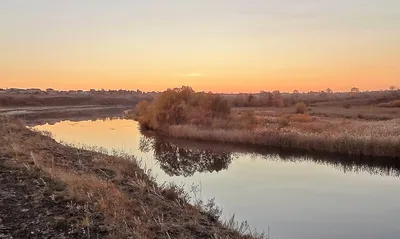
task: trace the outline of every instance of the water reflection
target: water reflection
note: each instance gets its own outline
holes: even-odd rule
[[[364,172],[368,173],[372,175],[391,176],[395,176],[396,177],[400,176],[400,162],[398,159],[379,157],[380,158],[350,156],[324,155],[314,153],[312,154],[289,153],[287,152],[281,152],[277,153],[261,154],[264,159],[269,160],[277,160],[290,162],[309,161],[319,164],[329,166],[345,173],[351,172],[352,173],[360,173]]]
[[[334,155],[316,153],[294,152],[270,149],[263,149],[252,147],[201,142],[191,142],[173,139],[168,139],[153,135],[147,135],[140,138],[139,150],[143,152],[153,152],[155,159],[159,162],[162,169],[170,176],[191,176],[197,172],[218,172],[227,168],[233,159],[248,155],[255,159],[262,159],[272,161],[281,161],[294,163],[299,162],[306,161],[329,166],[345,173],[349,172],[356,173],[366,172],[372,175],[391,176],[400,177],[400,160],[391,158],[377,158],[352,156]]]
[[[197,172],[218,172],[222,170],[227,169],[233,158],[231,153],[221,152],[215,152],[209,149],[195,148],[185,148],[164,140],[157,137],[152,138],[143,136],[140,140],[139,149],[143,152],[148,152],[153,151],[154,157],[159,163],[162,170],[170,176],[181,176],[188,177]]]

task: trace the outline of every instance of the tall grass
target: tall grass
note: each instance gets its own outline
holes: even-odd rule
[[[342,131],[335,132],[331,131],[324,133],[317,133],[309,131],[301,131],[295,128],[284,128],[280,129],[264,127],[253,130],[244,130],[238,129],[234,130],[216,129],[203,129],[195,126],[187,125],[177,125],[169,127],[168,132],[171,136],[181,138],[200,140],[216,141],[230,143],[248,144],[289,149],[300,149],[312,151],[323,151],[337,153],[354,155],[381,156],[400,157],[400,120],[393,120],[384,122],[358,122],[350,127],[343,127]]]
[[[400,157],[400,128],[398,119],[386,121],[364,121],[371,117],[359,111],[355,120],[339,122],[335,119],[321,120],[315,116],[311,116],[306,113],[308,109],[306,103],[300,102],[295,105],[295,114],[266,115],[254,110],[238,111],[232,111],[226,101],[218,95],[213,94],[195,93],[189,86],[165,91],[151,103],[141,102],[136,109],[138,120],[141,126],[166,133],[175,137],[200,140],[208,140],[233,143],[250,144],[272,147],[300,149],[314,151],[322,151],[354,155],[383,156]],[[252,101],[253,97],[249,97],[247,101]]]

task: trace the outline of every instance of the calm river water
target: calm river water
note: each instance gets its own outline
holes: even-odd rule
[[[269,227],[272,238],[298,239],[379,238],[400,238],[400,163],[392,160],[359,160],[355,158],[298,155],[222,145],[169,140],[145,136],[141,134],[135,121],[119,119],[107,119],[105,120],[79,121],[62,121],[52,125],[46,124],[34,128],[52,132],[56,140],[71,143],[100,146],[110,149],[120,149],[141,159],[156,176],[159,183],[171,181],[189,186],[193,184],[200,186],[202,198],[215,198],[216,203],[223,208],[223,218],[235,214],[238,221],[247,220],[252,228],[267,232]]]

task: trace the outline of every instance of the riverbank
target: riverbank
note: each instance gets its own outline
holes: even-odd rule
[[[90,105],[88,106],[64,106],[42,107],[16,107],[0,108],[0,116],[12,116],[30,123],[36,124],[46,120],[65,119],[77,119],[99,117],[105,117],[122,116],[124,111],[130,107],[121,105],[109,106]]]
[[[344,106],[344,110],[340,110],[336,107],[326,106],[324,111],[320,107],[307,105],[303,102],[298,102],[292,107],[286,107],[232,108],[227,99],[218,94],[196,92],[189,87],[168,89],[152,101],[140,101],[133,111],[126,111],[126,117],[138,121],[142,128],[156,131],[173,137],[196,140],[215,141],[227,143],[244,144],[278,148],[289,150],[298,149],[308,151],[326,152],[350,155],[389,157],[400,158],[400,118],[398,109],[384,109],[373,105],[358,107]],[[253,100],[250,96],[249,101]]]
[[[74,238],[78,237],[109,238],[253,238],[256,237],[246,236],[234,228],[235,223],[223,223],[219,221],[214,205],[190,205],[188,196],[175,186],[160,186],[140,168],[136,160],[123,155],[109,156],[98,152],[61,145],[51,138],[40,133],[29,130],[22,123],[10,118],[0,117],[0,183],[0,236],[9,237],[38,237]]]
[[[281,114],[269,111],[260,111],[233,111],[226,119],[212,119],[206,125],[202,124],[192,124],[170,125],[164,126],[157,129],[150,129],[144,125],[145,129],[150,130],[166,136],[181,139],[237,144],[280,149],[281,150],[298,150],[308,152],[313,152],[360,156],[379,157],[400,158],[400,118],[388,120],[373,120],[346,118],[337,118],[312,116],[308,114]]]
[[[309,151],[322,152],[337,153],[349,155],[370,156],[393,157],[400,158],[400,138],[398,133],[382,135],[387,132],[381,132],[380,129],[385,128],[391,125],[393,130],[398,130],[400,126],[400,121],[396,120],[392,122],[382,122],[366,124],[367,129],[356,134],[357,130],[346,132],[346,129],[342,129],[343,131],[336,134],[330,134],[330,132],[320,133],[307,133],[295,130],[287,129],[261,128],[252,130],[222,129],[204,129],[190,125],[177,125],[168,127],[167,135],[178,138],[197,140],[214,141],[239,144],[246,144],[286,149],[297,149]],[[378,132],[383,134],[376,137],[373,132]]]

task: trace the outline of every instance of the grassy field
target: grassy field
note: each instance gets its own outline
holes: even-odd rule
[[[149,95],[144,94],[138,95],[93,95],[71,94],[59,94],[49,95],[43,94],[39,95],[27,94],[16,94],[2,93],[0,96],[0,107],[5,107],[28,106],[32,107],[37,106],[67,106],[90,105],[127,105],[134,106],[141,100],[145,99],[150,100],[152,97]]]
[[[316,105],[314,106],[308,106],[307,113],[312,116],[318,116],[324,118],[334,118],[355,119],[378,120],[388,120],[393,119],[400,118],[400,108],[388,108],[380,107],[372,105],[362,106],[356,106],[348,108],[345,108],[341,106],[330,106]],[[280,116],[286,114],[292,114],[295,112],[294,107],[275,108],[277,107],[238,107],[232,108],[232,112],[238,112],[252,111],[255,115],[259,115]]]
[[[135,111],[130,112],[128,116],[139,121],[143,128],[155,130],[174,137],[197,140],[217,141],[229,143],[250,144],[259,146],[280,148],[289,150],[294,149],[365,156],[400,157],[400,108],[394,107],[383,107],[382,103],[378,104],[365,105],[366,101],[361,102],[361,98],[356,98],[358,105],[349,105],[341,99],[337,101],[320,101],[310,104],[300,102],[288,107],[232,107],[226,99],[219,95],[208,93],[197,93],[188,87],[170,89],[160,95],[151,102],[140,102]],[[394,92],[389,92],[392,98]],[[353,102],[353,98],[347,100]],[[388,105],[397,105],[392,103]]]
[[[224,222],[219,221],[220,210],[212,202],[198,201],[194,204],[189,204],[190,194],[183,192],[181,188],[174,185],[157,185],[152,177],[142,169],[134,158],[115,151],[113,156],[105,155],[103,149],[87,148],[77,148],[57,143],[44,132],[33,132],[17,121],[6,117],[0,117],[0,197],[1,233],[7,237],[24,238],[30,237],[41,238],[45,237],[60,238],[215,238],[260,238],[261,236],[253,235],[246,224],[239,224],[232,220]]]

